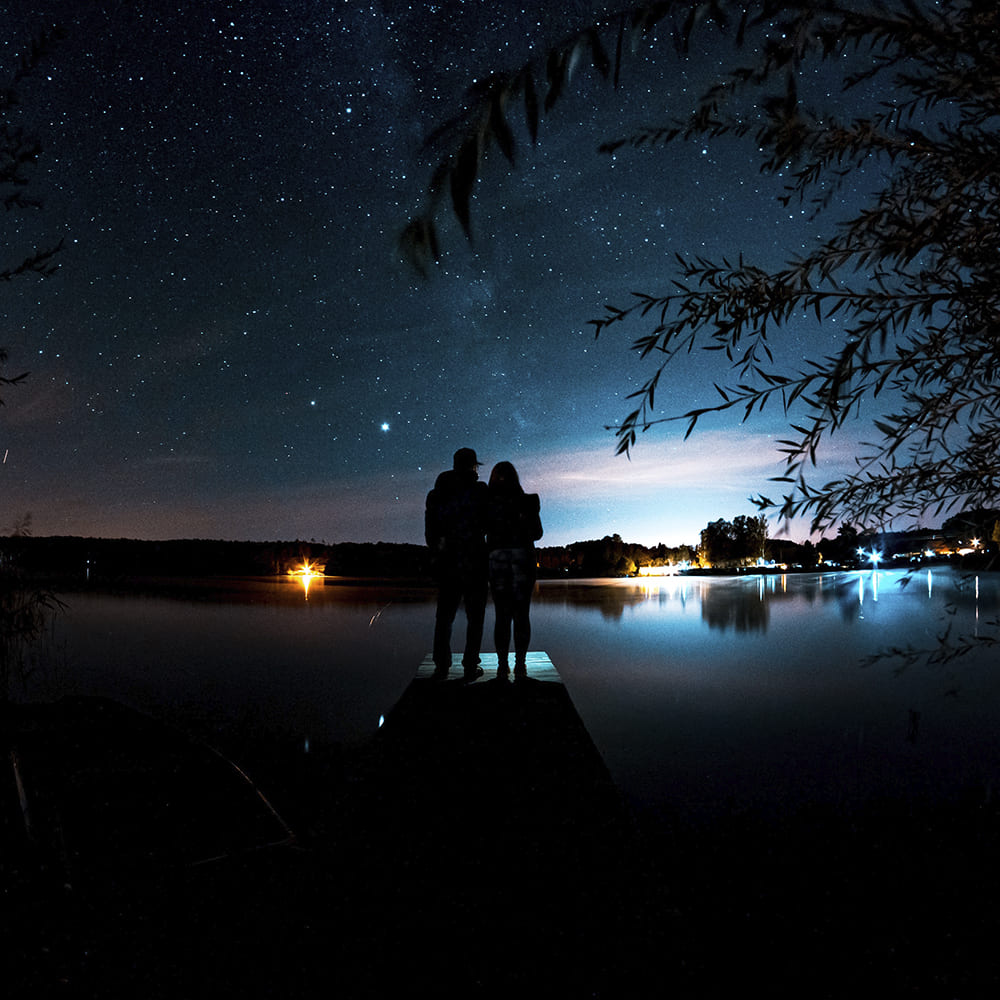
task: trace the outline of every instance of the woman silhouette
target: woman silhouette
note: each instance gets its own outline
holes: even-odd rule
[[[495,612],[494,640],[498,658],[498,680],[507,680],[509,676],[508,660],[512,625],[515,651],[514,678],[518,680],[526,678],[526,655],[531,638],[530,603],[537,574],[534,542],[542,536],[539,495],[524,493],[515,466],[505,461],[494,466],[489,479],[489,498],[487,522],[487,543],[489,550],[489,577]]]

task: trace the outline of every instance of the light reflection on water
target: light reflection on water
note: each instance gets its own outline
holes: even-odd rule
[[[949,571],[922,571],[910,579],[895,571],[734,577],[669,577],[631,581],[559,581],[540,584],[533,608],[534,648],[548,651],[620,788],[640,805],[692,815],[752,807],[792,806],[818,799],[848,806],[877,795],[936,795],[972,785],[986,793],[1000,765],[1000,690],[991,650],[973,652],[948,665],[915,664],[899,673],[897,660],[861,666],[865,657],[891,647],[932,647],[950,625],[953,635],[992,635],[1000,607],[996,576],[964,577]],[[295,581],[236,583],[224,590],[201,588],[177,597],[68,594],[69,609],[56,634],[65,647],[65,666],[40,678],[41,693],[77,692],[118,697],[146,710],[196,718],[204,728],[249,727],[288,735],[300,744],[364,739],[405,689],[429,646],[433,615],[432,593],[419,590],[313,585],[306,596]]]
[[[546,642],[555,664],[572,664],[569,690],[617,779],[637,800],[686,813],[795,804],[818,800],[848,805],[877,795],[937,795],[968,785],[986,789],[997,771],[998,680],[991,650],[981,650],[948,664],[915,663],[899,674],[894,658],[861,667],[866,656],[894,647],[935,648],[940,634],[996,634],[987,624],[999,615],[996,577],[964,578],[944,571],[907,579],[900,572],[866,570],[862,573],[726,578],[670,578],[607,594],[599,626],[576,615],[551,624]]]

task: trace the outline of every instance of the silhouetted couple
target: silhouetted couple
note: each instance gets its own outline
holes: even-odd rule
[[[462,662],[465,680],[471,681],[483,675],[480,653],[488,592],[492,591],[496,615],[494,638],[498,659],[498,679],[505,680],[510,676],[509,657],[512,630],[515,650],[514,679],[526,678],[526,655],[531,636],[530,603],[536,577],[535,541],[542,536],[539,496],[524,492],[513,464],[501,461],[492,470],[488,486],[479,480],[476,451],[464,447],[454,453],[453,468],[440,474],[427,497],[425,513],[425,538],[432,555],[433,570],[439,587],[433,643],[434,678],[445,679],[451,665],[451,631],[459,606],[465,603],[466,637]]]

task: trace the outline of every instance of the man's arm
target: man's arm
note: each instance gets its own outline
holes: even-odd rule
[[[436,493],[433,489],[427,495],[425,506],[425,542],[429,548],[436,551],[440,541],[440,531],[438,513],[438,503]]]

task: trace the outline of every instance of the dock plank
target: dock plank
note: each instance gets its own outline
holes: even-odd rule
[[[542,651],[529,651],[526,656],[526,665],[528,677],[534,680],[556,683],[562,683],[560,676],[546,653]],[[485,675],[473,683],[480,683],[495,679],[498,665],[498,656],[494,653],[481,653],[480,659]],[[426,679],[431,677],[435,669],[432,653],[428,653],[421,663],[416,675],[417,679]],[[449,680],[458,680],[463,678],[462,653],[453,653],[452,664],[449,674]],[[510,660],[511,671],[513,669],[513,656]]]

